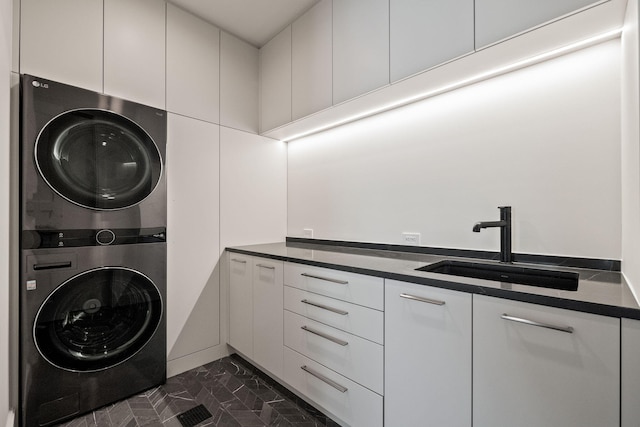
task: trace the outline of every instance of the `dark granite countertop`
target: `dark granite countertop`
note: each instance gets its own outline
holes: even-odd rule
[[[620,272],[591,269],[541,265],[517,262],[513,265],[579,273],[580,277],[577,291],[568,291],[507,283],[488,280],[453,276],[436,273],[416,271],[416,268],[447,259],[455,259],[487,263],[496,263],[496,261],[384,250],[365,249],[308,243],[288,242],[226,248],[231,252],[264,257],[285,261],[351,272],[460,291],[479,294],[609,316],[640,319],[640,307],[624,278]]]

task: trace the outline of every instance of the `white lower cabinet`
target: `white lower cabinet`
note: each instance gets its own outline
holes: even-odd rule
[[[284,270],[285,293],[284,332],[285,355],[284,380],[312,403],[324,410],[342,425],[354,427],[378,427],[383,425],[384,357],[384,282],[381,278],[294,263],[285,263]]]
[[[383,427],[383,397],[311,359],[295,351],[285,347],[284,356],[284,380],[312,402],[341,420],[343,424],[353,427]],[[392,425],[392,427],[402,427],[399,425]]]
[[[253,356],[255,361],[271,373],[282,378],[283,350],[283,262],[259,258],[255,258],[253,269]]]
[[[230,288],[230,317],[229,344],[243,355],[343,425],[353,427],[409,427],[418,426],[475,427],[618,427],[621,422],[621,321],[615,318],[409,283],[236,253],[229,254]],[[622,407],[627,425],[635,425],[635,359],[627,354],[622,360],[630,381],[622,382],[626,397]],[[640,339],[638,321],[625,323],[627,353],[632,353]]]
[[[282,377],[283,345],[283,262],[279,261],[230,253],[229,260],[230,281],[229,285],[230,307],[229,344],[239,352],[257,365],[276,377]]]
[[[473,295],[473,427],[549,427],[620,426],[620,319],[478,295]]]
[[[621,334],[621,403],[621,427],[637,427],[640,419],[640,365],[638,362],[638,354],[640,354],[640,320],[630,319],[622,319],[621,326],[622,329]]]
[[[230,276],[229,285],[229,315],[230,319],[229,326],[229,344],[245,356],[249,358],[253,358],[253,291],[252,280],[253,258],[249,256],[233,253],[229,253],[229,272]]]
[[[385,425],[391,427],[432,426],[471,427],[472,307],[472,294],[389,280],[385,280]]]

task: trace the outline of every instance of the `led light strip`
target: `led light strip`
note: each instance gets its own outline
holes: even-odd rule
[[[498,67],[452,83],[396,101],[390,103],[380,107],[360,113],[348,117],[283,139],[284,142],[288,142],[317,133],[387,111],[419,101],[476,83],[495,77],[572,52],[606,41],[611,40],[620,36],[622,32],[622,27],[593,37],[558,48],[505,66]]]

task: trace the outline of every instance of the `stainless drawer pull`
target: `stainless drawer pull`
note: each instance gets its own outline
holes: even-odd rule
[[[301,273],[301,275],[306,277],[327,281],[339,284],[348,284],[348,281],[335,279],[318,276],[306,273]]]
[[[246,264],[247,262],[246,260],[236,259],[237,258],[232,258],[231,260],[238,263]]]
[[[310,301],[306,299],[301,300],[301,302],[305,304],[306,304],[326,310],[342,315],[348,315],[348,312],[343,310],[338,309],[331,307],[318,303]]]
[[[427,298],[412,295],[404,293],[400,293],[400,297],[408,299],[440,306],[445,305],[445,301],[435,300]]]
[[[270,266],[262,264],[255,264],[259,267],[267,269],[275,270],[275,266]]]
[[[317,331],[306,326],[302,326],[301,329],[326,339],[342,346],[344,346],[348,345],[348,342],[331,336],[319,331]]]
[[[502,319],[515,322],[526,324],[534,326],[546,328],[563,332],[569,333],[573,333],[574,328],[570,326],[558,326],[550,324],[543,323],[522,318],[511,316],[505,313],[501,315]]]
[[[301,369],[313,376],[324,382],[337,390],[343,393],[344,393],[349,389],[345,387],[328,378],[323,375],[316,372],[304,365],[305,366],[301,366]]]

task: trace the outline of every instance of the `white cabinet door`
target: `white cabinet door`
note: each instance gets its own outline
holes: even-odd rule
[[[385,425],[406,427],[427,425],[457,427],[471,427],[472,336],[472,298],[470,294],[391,280],[385,280]]]
[[[260,128],[261,132],[275,128],[291,121],[292,117],[291,112],[291,26],[290,25],[260,49]]]
[[[332,106],[332,0],[322,0],[306,13],[292,24],[292,118],[295,120],[328,107]]]
[[[479,427],[559,427],[618,426],[620,421],[620,319],[483,296],[473,295],[473,425]],[[521,321],[538,322],[541,327]]]
[[[220,85],[220,123],[225,126],[258,134],[259,86],[259,50],[253,46],[225,32],[221,32]]]
[[[219,241],[219,126],[198,120],[174,114],[168,114],[167,129],[168,133],[166,170],[168,202],[167,211],[167,228],[171,231],[167,235],[167,301],[167,339],[170,361],[220,344],[219,295],[219,278],[216,266],[220,254]],[[205,198],[201,191],[194,190],[194,183],[207,183]]]
[[[252,285],[253,275],[253,258],[248,256],[235,253],[229,253],[229,314],[230,318],[229,327],[229,344],[245,356],[249,358],[253,358],[253,289]]]
[[[283,262],[260,258],[254,258],[253,277],[253,355],[255,362],[275,376],[282,378],[283,356]]]
[[[53,1],[21,0],[20,49],[20,72],[92,90],[98,92],[102,92],[103,49],[103,0],[59,0]]]
[[[336,104],[389,84],[389,0],[342,0],[333,2],[333,103]]]
[[[104,93],[163,109],[165,108],[165,23],[166,7],[165,2],[156,0],[105,0],[104,11]]]
[[[603,2],[600,0],[480,0],[475,0],[475,30],[476,34],[475,43],[477,49],[517,34],[575,11],[588,5]]]
[[[622,319],[621,325],[622,329],[621,338],[621,410],[621,427],[637,427],[640,416],[640,365],[638,362],[638,356],[640,353],[640,321],[632,319]]]
[[[391,83],[473,51],[474,47],[474,0],[390,0],[390,57]]]
[[[219,65],[220,55],[219,51],[220,37],[219,29],[197,17],[167,2],[167,58],[166,107],[168,111],[214,123],[219,123]]]

